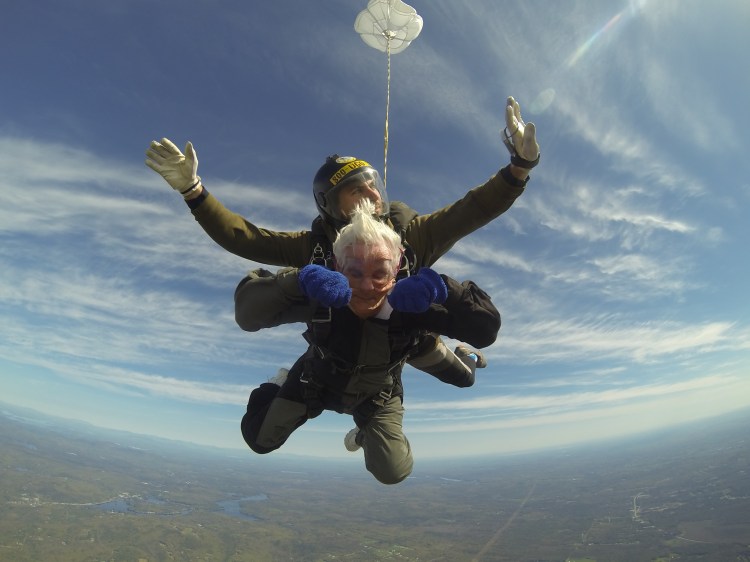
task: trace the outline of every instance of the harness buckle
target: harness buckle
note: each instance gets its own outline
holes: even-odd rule
[[[320,243],[317,243],[313,250],[309,264],[312,264],[325,266],[326,264],[325,254],[322,247]]]
[[[311,320],[312,323],[322,323],[331,322],[332,314],[331,307],[318,307],[315,311]]]

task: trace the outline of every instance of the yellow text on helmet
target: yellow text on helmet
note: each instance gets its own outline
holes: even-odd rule
[[[332,186],[334,186],[346,175],[353,170],[364,167],[370,167],[370,164],[365,161],[361,160],[356,160],[347,164],[338,170],[329,180]]]

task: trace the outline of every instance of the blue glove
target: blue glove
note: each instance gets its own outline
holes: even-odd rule
[[[421,268],[417,274],[398,281],[388,296],[388,301],[395,310],[406,312],[417,313],[426,311],[432,303],[443,304],[447,298],[447,287],[441,276],[431,268]]]
[[[300,270],[298,276],[298,280],[301,291],[308,297],[318,301],[323,306],[340,308],[345,306],[349,303],[352,293],[347,278],[342,274],[319,265],[307,265]]]

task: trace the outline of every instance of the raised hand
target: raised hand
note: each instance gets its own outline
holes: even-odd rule
[[[503,140],[511,155],[511,164],[529,170],[538,164],[540,156],[539,146],[536,140],[535,124],[531,123],[525,123],[522,118],[519,104],[511,95],[507,100],[505,113],[506,125]]]
[[[161,175],[173,189],[186,196],[200,188],[200,178],[197,174],[198,162],[197,155],[191,142],[187,142],[184,155],[168,138],[164,138],[159,141],[152,141],[146,153],[147,158],[145,162],[147,166]]]

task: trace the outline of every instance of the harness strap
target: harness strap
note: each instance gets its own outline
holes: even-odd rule
[[[321,414],[325,408],[322,396],[324,386],[309,376],[306,360],[303,371],[300,377],[302,397],[308,409],[307,415],[308,419],[314,418]]]
[[[385,406],[385,405],[392,397],[399,386],[394,380],[394,385],[389,389],[383,390],[375,396],[363,402],[355,408],[352,415],[356,426],[360,428],[366,426],[375,413]]]
[[[331,307],[317,306],[310,321],[308,330],[303,334],[310,344],[315,345],[313,342],[320,341],[327,341],[331,328],[331,316],[332,314]],[[308,332],[313,332],[310,336],[312,340],[308,338]]]
[[[332,246],[330,241],[326,235],[322,225],[322,221],[321,217],[316,217],[311,226],[311,234],[313,239],[314,245],[309,264],[314,265],[318,265],[333,270],[334,268],[334,262],[332,254]],[[312,321],[312,329],[317,341],[326,341],[330,332],[331,308],[318,305],[313,314]]]
[[[404,249],[400,266],[395,279],[398,280],[408,277],[416,272],[416,255],[413,249],[404,238],[403,231],[398,231],[401,235],[401,243]]]

